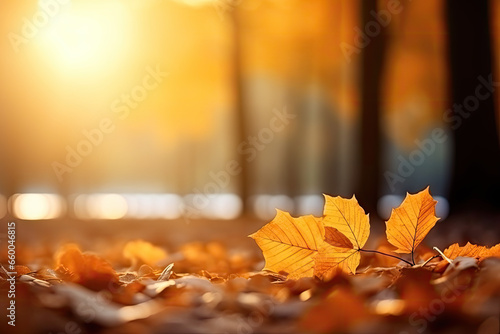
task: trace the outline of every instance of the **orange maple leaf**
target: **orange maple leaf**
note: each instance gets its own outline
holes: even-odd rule
[[[319,249],[317,254],[313,258],[315,262],[314,267],[314,275],[323,280],[328,280],[334,276],[340,271],[351,274],[355,274],[361,258],[359,250],[331,246],[327,243],[324,243]]]
[[[495,246],[491,247],[488,251],[488,257],[500,257],[500,243]]]
[[[344,199],[339,196],[335,197],[325,195],[325,203],[323,221],[325,228],[325,243],[323,243],[318,252],[314,257],[315,264],[314,269],[314,275],[322,279],[328,279],[333,276],[339,270],[352,274],[355,274],[361,258],[360,251],[367,241],[370,232],[369,217],[359,205],[354,195],[351,199]]]
[[[288,274],[288,278],[295,279],[312,276],[314,263],[313,259],[313,255],[317,253],[320,246],[323,242],[325,232],[320,218],[317,218],[310,215],[296,218],[292,217],[289,213],[277,210],[277,214],[273,220],[255,233],[250,235],[256,242],[262,251],[266,262],[264,270],[268,270],[279,273],[284,272]]]
[[[452,260],[460,256],[463,257],[473,257],[478,258],[493,257],[495,256],[500,257],[500,243],[490,248],[485,246],[475,245],[468,242],[465,246],[461,247],[458,243],[453,244],[449,247],[443,251],[445,256]]]
[[[325,203],[323,221],[324,226],[329,226],[334,228],[344,235],[351,243],[354,247],[350,248],[360,249],[364,246],[369,236],[370,230],[369,219],[369,215],[365,213],[362,207],[358,203],[354,195],[351,199],[345,199],[339,196],[333,197],[325,195]]]
[[[429,186],[426,189],[416,194],[408,194],[402,203],[398,208],[393,209],[390,217],[386,224],[386,233],[388,241],[397,248],[394,252],[401,253],[411,253],[412,257],[416,248],[435,225],[439,218],[435,217],[435,206],[437,202],[432,197],[429,192]]]

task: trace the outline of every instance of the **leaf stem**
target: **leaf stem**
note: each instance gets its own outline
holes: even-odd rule
[[[435,255],[431,257],[425,261],[422,265],[423,268],[426,264],[427,264],[432,260],[438,257],[440,257],[440,255]]]
[[[413,266],[414,265],[410,262],[400,257],[393,255],[389,254],[374,250],[371,250],[359,249],[359,251],[366,252],[375,253],[386,256],[392,257],[400,260],[410,265],[411,266]]]
[[[443,259],[444,259],[451,264],[452,264],[452,262],[439,248],[435,247],[432,248],[437,251]]]
[[[412,250],[411,255],[411,257],[413,265],[415,265],[414,254],[414,250]]]

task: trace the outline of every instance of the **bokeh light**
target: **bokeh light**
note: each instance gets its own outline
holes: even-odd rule
[[[23,194],[15,194],[10,198],[13,215],[17,218],[25,220],[43,220],[56,218],[62,215],[65,211],[65,207],[64,200],[59,196],[55,194],[31,193],[25,193]]]

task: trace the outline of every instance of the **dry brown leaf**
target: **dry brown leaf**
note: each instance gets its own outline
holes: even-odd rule
[[[266,262],[264,270],[268,270],[279,273],[284,271],[288,274],[287,278],[294,279],[312,276],[314,263],[313,256],[317,253],[320,246],[323,242],[324,234],[324,229],[320,219],[310,215],[297,218],[291,217],[289,213],[278,210],[275,218],[269,223],[255,233],[250,235],[262,250]]]
[[[159,312],[163,307],[160,303],[155,300],[151,300],[135,305],[122,306],[102,297],[99,293],[86,289],[78,285],[68,283],[54,286],[54,289],[58,295],[65,297],[69,302],[70,306],[76,315],[86,322],[92,322],[107,327],[113,327],[135,320],[148,318],[150,316]],[[87,312],[92,309],[92,313]]]
[[[21,265],[15,265],[15,270],[14,270],[16,273],[16,277],[23,276],[21,275],[26,275],[32,272],[27,266]]]
[[[366,307],[362,297],[353,292],[351,288],[341,286],[335,288],[328,292],[326,298],[322,300],[308,311],[302,319],[300,323],[300,327],[307,332],[318,333],[328,333],[353,332],[357,332],[352,328],[369,321],[372,317]]]
[[[433,273],[423,268],[401,268],[401,275],[396,282],[396,288],[401,298],[405,303],[405,312],[410,314],[430,305],[432,301],[439,297],[430,282]]]
[[[429,186],[425,189],[417,194],[408,194],[400,206],[392,210],[391,216],[386,223],[386,232],[388,241],[398,249],[394,252],[401,253],[413,253],[417,247],[436,223],[438,219],[435,215],[435,206],[436,202],[429,193]]]
[[[137,272],[137,275],[141,278],[156,278],[156,275],[154,270],[151,266],[144,264],[142,265],[141,265]]]

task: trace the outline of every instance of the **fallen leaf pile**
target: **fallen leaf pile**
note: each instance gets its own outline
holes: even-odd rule
[[[370,239],[370,219],[355,199],[326,196],[323,217],[305,216],[296,218],[283,211],[278,211],[274,219],[251,236],[262,251],[265,265],[257,251],[227,248],[222,242],[189,242],[173,250],[144,240],[130,240],[120,246],[110,245],[108,250],[98,254],[82,250],[80,245],[70,243],[63,245],[48,260],[32,258],[31,262],[16,266],[15,273],[9,272],[2,257],[0,271],[0,302],[5,303],[12,276],[16,283],[16,328],[8,326],[5,318],[0,325],[0,333],[218,333],[458,333],[497,334],[500,328],[500,244],[490,247],[471,244],[453,244],[442,251],[424,244],[424,239],[437,222],[434,202],[428,188],[417,194],[408,194],[400,207],[394,209],[386,225],[386,238],[375,240]]]

